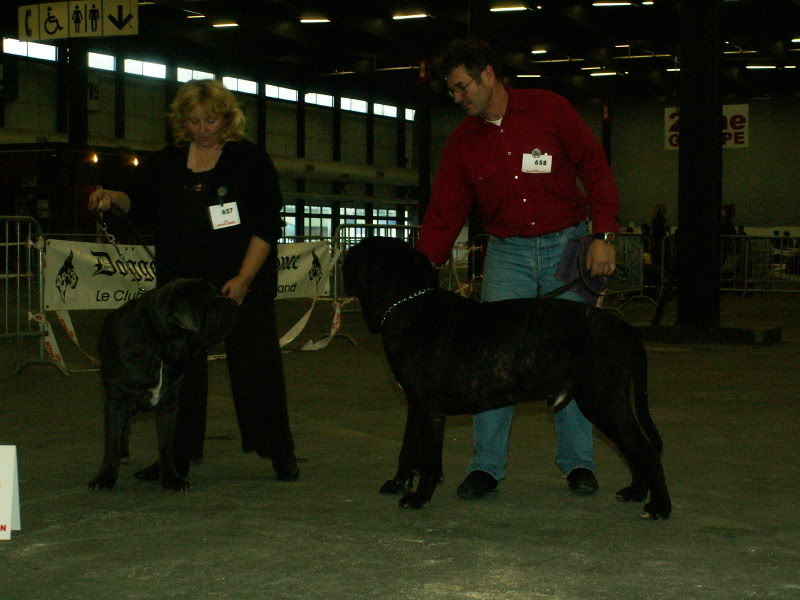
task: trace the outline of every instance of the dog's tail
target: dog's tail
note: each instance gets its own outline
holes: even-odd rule
[[[653,421],[649,409],[647,382],[648,377],[647,356],[646,351],[641,341],[637,341],[632,352],[631,360],[635,416],[642,430],[656,450],[661,454],[663,447],[663,442]]]

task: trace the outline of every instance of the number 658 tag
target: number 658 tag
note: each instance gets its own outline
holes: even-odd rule
[[[237,203],[235,202],[229,202],[224,204],[215,204],[209,207],[209,214],[213,230],[234,226],[240,224],[240,220]]]

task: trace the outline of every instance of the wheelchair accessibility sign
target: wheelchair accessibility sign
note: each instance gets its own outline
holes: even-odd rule
[[[83,0],[56,2],[18,6],[19,41],[45,41],[66,38],[130,35],[138,35],[138,0]]]

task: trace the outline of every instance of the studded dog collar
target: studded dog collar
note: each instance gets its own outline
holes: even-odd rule
[[[418,291],[397,301],[387,309],[380,321],[380,327],[382,328],[386,320],[392,311],[398,306],[406,302],[429,292],[433,291],[438,288],[427,288]]]

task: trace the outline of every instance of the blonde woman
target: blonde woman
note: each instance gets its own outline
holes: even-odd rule
[[[277,175],[269,155],[244,138],[244,117],[233,94],[217,80],[192,80],[182,85],[169,108],[169,121],[174,143],[145,160],[137,170],[135,181],[123,191],[100,189],[90,195],[88,206],[90,210],[123,212],[135,220],[152,224],[155,235],[158,286],[176,278],[205,278],[217,284],[222,293],[240,305],[239,324],[225,342],[232,393],[241,435],[242,451],[270,457],[278,480],[295,481],[299,475],[288,418],[283,370],[275,323],[274,300],[277,290],[277,241],[281,234],[280,210],[282,203]],[[176,462],[180,475],[188,473],[190,462],[202,462],[207,406],[208,378],[207,362],[205,358],[187,366],[178,410],[176,440]],[[143,480],[158,480],[158,462],[134,475]]]

